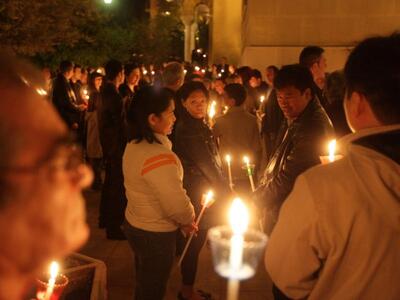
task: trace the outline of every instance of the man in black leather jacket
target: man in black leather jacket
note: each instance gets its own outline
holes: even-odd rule
[[[275,151],[268,162],[259,186],[255,193],[255,203],[259,210],[264,212],[264,229],[269,235],[277,221],[281,205],[292,189],[297,176],[312,166],[319,164],[319,156],[325,152],[324,147],[333,136],[333,127],[321,105],[315,98],[312,91],[313,79],[308,69],[299,65],[290,65],[282,68],[275,79],[278,103],[285,117],[278,133]]]

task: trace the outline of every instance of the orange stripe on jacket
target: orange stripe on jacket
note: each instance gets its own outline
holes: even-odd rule
[[[175,159],[164,159],[164,160],[157,162],[147,167],[142,169],[141,174],[142,176],[153,170],[165,165],[173,164],[177,165],[177,163]]]
[[[175,160],[175,156],[172,154],[159,154],[161,155],[157,155],[148,159],[144,162],[144,166],[148,165],[157,161],[165,159],[170,159]]]

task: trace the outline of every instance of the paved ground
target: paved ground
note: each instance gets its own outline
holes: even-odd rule
[[[104,230],[97,229],[98,207],[100,192],[89,191],[85,193],[87,205],[88,221],[91,228],[91,235],[89,241],[80,252],[91,257],[103,260],[107,266],[109,300],[119,300],[132,299],[134,278],[133,255],[126,241],[111,241],[106,239]],[[202,250],[199,262],[199,271],[197,277],[197,287],[204,290],[211,292],[215,300],[221,300],[226,299],[226,281],[215,273],[213,269],[210,249],[205,246]],[[271,282],[261,264],[256,276],[242,283],[240,287],[240,300],[266,300],[273,299],[271,292]],[[171,274],[166,300],[175,300],[178,291],[180,282],[180,273],[175,269]]]

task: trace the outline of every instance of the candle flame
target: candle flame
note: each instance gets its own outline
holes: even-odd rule
[[[244,205],[243,201],[239,198],[235,198],[233,201],[229,214],[230,214],[230,223],[234,234],[243,234],[246,230],[248,226],[249,220],[249,215],[247,207]]]
[[[244,163],[247,165],[251,164],[250,163],[250,161],[248,157],[248,156],[244,156],[243,159]]]
[[[265,96],[263,95],[261,96],[260,97],[260,101],[262,104],[265,99]]]
[[[211,119],[215,116],[216,112],[216,101],[212,101],[209,107],[209,111],[208,114],[210,119]]]
[[[199,66],[195,66],[195,71],[197,71],[197,73],[200,69],[200,67]]]
[[[331,162],[335,161],[335,157],[336,143],[336,139],[334,139],[330,141],[328,145],[329,153],[329,161]]]
[[[229,165],[230,161],[231,163],[231,157],[229,154],[225,156],[225,159]]]
[[[57,277],[59,270],[59,265],[56,261],[52,261],[50,265],[50,272],[49,270],[50,275],[50,279],[55,279]]]

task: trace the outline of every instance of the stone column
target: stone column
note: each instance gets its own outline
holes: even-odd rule
[[[191,56],[193,48],[194,50],[195,41],[195,37],[193,28],[195,28],[196,24],[195,24],[193,15],[183,15],[182,14],[181,19],[184,25],[184,35],[185,39],[184,48],[184,60],[187,61],[191,61]]]

